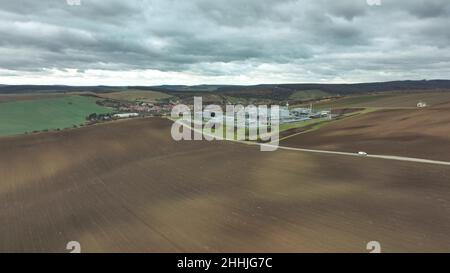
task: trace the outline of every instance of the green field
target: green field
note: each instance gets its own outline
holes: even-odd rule
[[[61,98],[19,101],[0,103],[0,136],[21,134],[28,132],[69,128],[78,125],[84,124],[88,115],[92,113],[107,113],[112,112],[110,108],[103,107],[96,104],[96,99],[91,97],[77,96],[69,96]]]
[[[131,101],[154,102],[158,100],[170,98],[171,96],[162,92],[154,91],[146,90],[148,91],[136,90],[128,90],[126,91],[115,92],[109,93],[105,93],[98,96],[100,96],[104,98],[106,98],[118,100]]]
[[[300,91],[295,91],[289,98],[289,99],[294,100],[308,100],[315,99],[319,98],[326,97],[330,96],[330,94],[321,90],[304,90]]]
[[[317,124],[322,123],[325,121],[329,121],[329,119],[327,118],[319,118],[315,119],[310,119],[310,120],[294,122],[290,123],[280,124],[279,131],[282,132],[291,129],[296,128],[300,128],[308,126]]]

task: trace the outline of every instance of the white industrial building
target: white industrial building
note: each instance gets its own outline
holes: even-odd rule
[[[115,114],[114,117],[117,118],[128,118],[140,116],[139,115],[138,113],[121,113],[119,114]]]
[[[234,120],[234,125],[239,128],[248,127],[246,128],[258,127],[258,121],[263,125],[267,125],[271,122],[267,119],[270,118],[271,106],[267,107],[269,113],[263,112],[264,113],[259,112],[257,105],[252,107],[245,107],[245,119],[243,120],[237,117],[236,113],[216,112],[212,110],[208,109],[203,110],[203,112],[196,112],[196,116],[202,115],[203,122],[213,122],[217,124],[232,124]],[[312,109],[312,105],[308,108],[297,108],[289,109],[289,103],[284,106],[279,106],[279,124],[310,120],[313,118],[320,118],[330,116],[331,112],[326,110],[315,112]]]

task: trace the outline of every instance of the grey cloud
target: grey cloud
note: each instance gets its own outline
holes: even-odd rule
[[[329,13],[334,16],[342,17],[348,20],[353,20],[354,18],[364,16],[369,8],[366,1],[361,1],[348,0],[332,1],[324,0],[319,0],[323,8]]]
[[[450,12],[450,2],[446,0],[422,0],[418,1],[411,1],[406,7],[409,12],[414,15],[420,18],[433,18],[443,16],[449,16]]]
[[[382,0],[382,7],[367,6],[366,0],[285,0],[281,1],[263,0],[138,0],[132,1],[110,0],[81,0],[82,6],[68,6],[65,0],[0,0],[0,69],[14,71],[42,71],[46,69],[96,69],[115,70],[152,69],[164,71],[192,72],[204,75],[243,75],[265,64],[289,67],[290,71],[278,71],[291,77],[297,73],[311,73],[311,80],[335,77],[355,77],[366,80],[375,71],[391,71],[393,76],[401,78],[401,71],[408,76],[417,74],[410,71],[416,68],[419,73],[426,73],[421,78],[441,74],[443,64],[450,63],[449,49],[450,35],[450,5],[448,0]],[[306,75],[299,75],[300,80]]]

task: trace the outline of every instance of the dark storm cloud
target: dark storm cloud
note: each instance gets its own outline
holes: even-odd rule
[[[412,14],[420,18],[425,18],[444,17],[449,16],[450,12],[450,2],[445,0],[422,0],[418,1],[413,1],[407,6],[407,10]]]
[[[449,42],[450,0],[382,0],[382,6],[369,6],[365,0],[277,0],[137,0],[133,1],[111,0],[81,0],[81,6],[70,6],[63,0],[0,0],[0,69],[7,71],[22,71],[27,72],[54,69],[77,69],[81,71],[89,69],[120,71],[153,69],[161,71],[190,72],[200,75],[257,75],[263,78],[265,72],[269,80],[274,72],[284,76],[283,80],[301,81],[338,80],[359,81],[415,77],[445,77],[450,63]]]

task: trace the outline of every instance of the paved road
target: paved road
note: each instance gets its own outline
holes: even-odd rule
[[[450,162],[446,161],[441,161],[425,159],[398,156],[390,155],[374,155],[376,154],[361,155],[357,153],[343,152],[336,151],[318,150],[311,149],[297,148],[285,146],[266,144],[262,144],[253,142],[245,141],[234,140],[224,139],[221,138],[220,140],[224,140],[241,143],[249,145],[263,145],[271,147],[278,147],[278,149],[306,152],[310,153],[329,154],[348,156],[354,156],[364,158],[375,158],[380,159],[401,161],[421,163],[428,164],[443,165],[450,166]],[[186,124],[183,124],[192,130],[200,132]],[[207,134],[203,132],[204,135],[209,135]],[[210,135],[208,136],[215,137]]]
[[[284,146],[278,146],[278,149],[297,151],[314,153],[329,154],[341,155],[350,156],[355,156],[365,158],[374,158],[390,160],[404,161],[421,163],[441,165],[445,165],[450,166],[450,162],[425,159],[417,158],[406,157],[387,155],[359,155],[358,153],[342,152],[335,151],[319,150],[296,148]],[[263,144],[264,145],[272,146],[272,147],[277,145]]]

